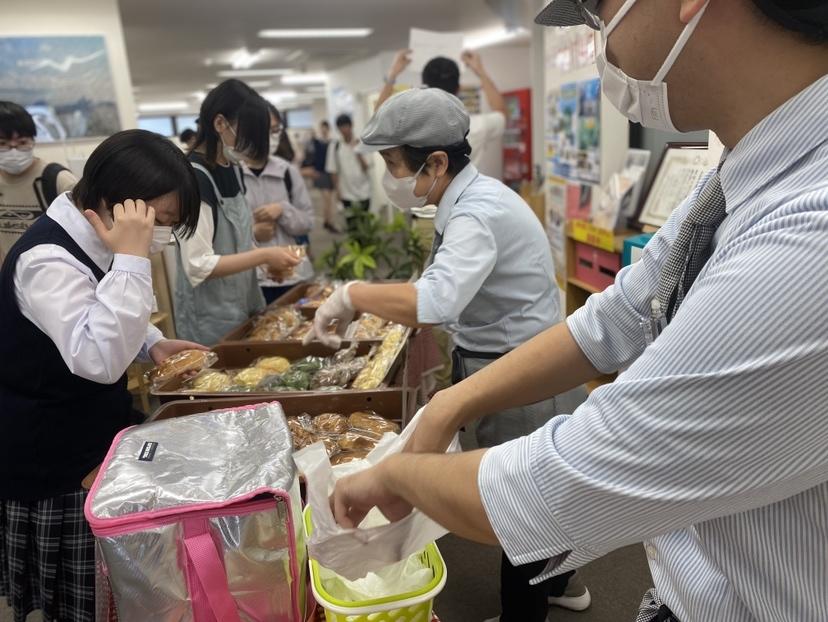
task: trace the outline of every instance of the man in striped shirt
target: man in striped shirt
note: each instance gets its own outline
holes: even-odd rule
[[[697,27],[667,74],[670,119],[682,130],[712,128],[728,148],[722,165],[708,176],[654,237],[637,263],[621,271],[614,285],[590,299],[581,310],[472,377],[436,396],[424,413],[412,443],[414,452],[440,452],[460,426],[487,413],[542,400],[604,373],[625,369],[614,383],[598,388],[573,415],[557,417],[533,435],[484,451],[450,456],[408,452],[340,482],[332,500],[342,525],[354,525],[375,504],[394,521],[416,506],[459,536],[501,545],[514,564],[541,563],[536,581],[576,568],[617,548],[643,540],[656,587],[643,601],[639,621],[724,622],[828,621],[828,319],[827,308],[828,253],[828,2],[763,0],[558,0],[551,4],[573,24],[585,22],[599,28],[623,12],[608,30],[607,59],[629,76],[653,76],[694,17]],[[667,327],[652,341],[651,310],[670,263],[668,259],[710,181],[717,181],[726,206],[712,242],[713,248]]]

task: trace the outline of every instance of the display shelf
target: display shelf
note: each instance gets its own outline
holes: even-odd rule
[[[568,285],[576,287],[589,293],[589,294],[600,293],[600,290],[592,285],[574,277],[568,277],[567,280]]]

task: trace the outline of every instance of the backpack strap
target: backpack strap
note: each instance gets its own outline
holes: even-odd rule
[[[43,212],[45,212],[58,195],[57,184],[57,179],[61,172],[70,170],[60,164],[52,162],[48,164],[44,169],[42,175],[34,180],[33,187],[36,196]]]
[[[293,204],[293,181],[290,170],[290,166],[289,165],[285,172],[284,181],[288,196],[288,199],[291,204]]]

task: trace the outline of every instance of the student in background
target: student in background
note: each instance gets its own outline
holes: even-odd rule
[[[360,212],[366,213],[370,210],[371,182],[369,174],[370,166],[369,158],[356,152],[356,148],[359,144],[359,140],[354,136],[352,118],[345,113],[336,118],[336,125],[342,139],[333,141],[328,148],[326,170],[331,176],[340,199],[348,212],[347,216],[349,229],[353,226],[354,221]]]
[[[191,150],[195,145],[195,141],[197,134],[193,129],[187,128],[180,133],[179,139],[180,143],[184,146],[187,151]]]
[[[259,247],[286,246],[295,244],[297,238],[306,237],[313,226],[313,208],[307,188],[298,168],[287,160],[277,155],[271,155],[260,162],[246,164],[243,169],[247,203],[253,214],[254,226],[254,236]],[[305,257],[295,269],[294,274],[280,282],[274,281],[265,269],[259,268],[259,281],[266,303],[270,304],[298,282],[313,278],[313,268],[309,258]],[[279,112],[274,106],[270,105],[270,146],[269,153],[273,153],[273,147],[284,133]]]
[[[12,246],[46,209],[57,196],[71,189],[76,181],[75,177],[61,165],[44,161],[34,155],[36,127],[31,115],[20,105],[7,101],[0,101],[0,262]]]
[[[331,142],[330,131],[330,124],[323,120],[319,126],[319,133],[309,141],[306,147],[305,160],[303,164],[303,173],[313,178],[313,187],[320,191],[323,201],[323,216],[324,228],[335,235],[341,233],[334,223],[335,210],[334,195],[334,186],[331,175],[326,169],[328,150]]]
[[[296,153],[289,136],[287,132],[287,118],[281,114],[278,118],[280,123],[280,129],[277,136],[271,133],[271,149],[270,153],[279,157],[292,164],[296,158]],[[271,110],[276,110],[271,104]]]
[[[465,65],[477,75],[491,112],[471,114],[468,140],[472,148],[472,162],[481,173],[499,179],[503,177],[503,138],[506,122],[506,108],[505,101],[485,69],[479,53],[472,51],[465,51],[461,57]],[[460,69],[455,61],[442,57],[437,57],[430,60],[425,66],[422,72],[422,82],[424,86],[441,89],[454,95],[460,92]],[[378,101],[378,107],[393,94],[396,81],[399,76],[410,64],[410,50],[401,50],[397,55],[390,69]]]
[[[222,336],[264,308],[264,299],[258,283],[256,268],[263,265],[278,282],[290,275],[299,260],[289,250],[278,246],[256,248],[253,241],[253,218],[244,196],[244,187],[240,165],[244,162],[261,162],[268,157],[270,116],[267,102],[246,84],[237,80],[227,80],[211,91],[202,103],[196,145],[188,156],[198,179],[201,204],[196,230],[191,239],[178,239],[178,276],[175,297],[175,316],[177,332],[182,337],[210,345],[219,341]]]
[[[169,243],[173,228],[184,237],[194,230],[199,216],[198,184],[184,153],[167,139],[147,131],[130,129],[107,138],[91,155],[73,192],[60,195],[9,251],[0,273],[0,321],[5,331],[0,343],[0,595],[6,596],[17,621],[39,608],[45,621],[88,622],[95,619],[95,541],[84,517],[82,479],[102,461],[116,432],[138,421],[127,386],[126,368],[136,359],[158,362],[182,350],[202,347],[185,341],[167,340],[149,321],[154,301],[149,256]]]

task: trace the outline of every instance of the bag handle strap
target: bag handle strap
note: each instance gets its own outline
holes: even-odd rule
[[[184,521],[184,544],[187,555],[188,582],[193,605],[194,618],[196,622],[241,622],[235,601],[230,593],[225,568],[210,532],[207,519],[191,519]]]

